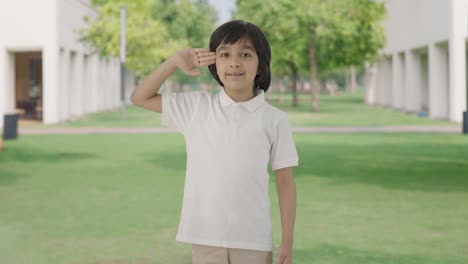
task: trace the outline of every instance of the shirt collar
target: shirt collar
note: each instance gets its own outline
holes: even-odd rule
[[[249,112],[253,112],[258,108],[265,102],[264,91],[263,89],[258,89],[256,93],[256,96],[248,101],[243,102],[239,102],[239,104],[243,105]],[[220,101],[221,106],[224,108],[231,105],[236,103],[225,91],[223,87],[219,93]]]

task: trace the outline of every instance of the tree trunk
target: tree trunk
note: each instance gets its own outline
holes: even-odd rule
[[[316,52],[315,41],[312,41],[309,47],[309,59],[311,70],[310,76],[311,92],[311,110],[314,111],[319,111],[319,95],[320,91],[317,78],[317,65]]]
[[[291,75],[290,81],[290,85],[293,96],[292,105],[295,107],[297,107],[298,103],[297,98],[297,87],[298,71],[294,64],[292,63],[290,63]]]
[[[351,93],[354,94],[356,93],[357,89],[357,84],[356,73],[356,69],[354,65],[352,65],[351,68]]]
[[[271,93],[267,93],[271,96],[267,97],[270,98],[271,101],[272,99],[276,101],[277,98],[271,98],[272,94],[276,94],[279,93],[280,89],[280,78],[277,76],[273,76],[272,79],[271,88],[270,86]]]
[[[351,76],[350,70],[346,69],[345,72],[345,91],[346,93],[350,93],[351,91],[351,81],[350,74]]]
[[[279,98],[279,102],[280,104],[284,103],[284,99],[285,87],[283,81],[284,80],[280,80],[279,85],[280,91]]]

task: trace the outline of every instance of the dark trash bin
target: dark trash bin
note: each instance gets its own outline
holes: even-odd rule
[[[13,114],[5,114],[4,117],[3,135],[3,139],[6,140],[11,139],[15,139],[17,138],[17,134],[18,120],[19,114],[15,113]]]

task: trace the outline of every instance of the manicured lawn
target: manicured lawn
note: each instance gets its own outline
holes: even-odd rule
[[[183,190],[186,156],[183,136],[177,134],[140,135],[22,136],[16,141],[5,141],[5,151],[0,153],[0,263],[191,263],[191,245],[175,242]],[[295,263],[304,264],[394,263],[435,264],[468,263],[468,137],[457,135],[407,133],[383,134],[294,134],[300,158],[300,166],[294,172],[298,194],[298,202],[294,251]],[[281,232],[279,211],[273,174],[270,170],[270,190],[273,213],[275,246],[279,244]]]
[[[299,97],[299,104],[296,108],[292,106],[292,98],[291,94],[287,94],[283,104],[278,102],[278,94],[272,94],[271,97],[272,104],[284,111],[288,112],[292,124],[296,126],[389,126],[422,125],[428,126],[437,125],[446,125],[451,126],[457,124],[442,120],[434,120],[426,118],[421,118],[414,114],[404,113],[393,109],[376,106],[370,106],[363,103],[363,94],[358,94],[354,95],[348,94],[343,94],[339,96],[321,96],[320,101],[320,110],[317,112],[311,112],[311,108],[310,103],[311,99],[310,94],[301,94]]]
[[[310,94],[301,94],[299,97],[299,104],[296,108],[292,106],[291,94],[286,94],[284,103],[279,103],[278,99],[279,95],[268,91],[266,94],[268,100],[275,106],[289,113],[290,120],[293,126],[389,126],[412,125],[438,125],[459,126],[451,122],[418,117],[416,114],[407,114],[388,108],[367,105],[363,104],[363,97],[362,93],[354,95],[346,94],[338,96],[321,96],[321,108],[319,112],[311,112],[310,107]],[[40,126],[43,127],[162,127],[160,113],[151,112],[132,105],[127,108],[125,120],[120,121],[120,117],[119,110],[91,114],[70,122],[56,125]],[[37,127],[37,125],[28,125],[29,127],[33,126]]]

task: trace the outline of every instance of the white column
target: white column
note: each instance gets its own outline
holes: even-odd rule
[[[59,121],[63,121],[67,120],[70,116],[69,106],[69,90],[70,82],[69,84],[70,76],[70,51],[66,49],[62,49],[60,53],[60,67],[59,72],[60,78],[59,99],[60,97],[59,108]]]
[[[449,97],[449,112],[450,120],[458,122],[462,121],[462,115],[463,111],[466,111],[467,102],[466,66],[466,34],[467,30],[466,15],[467,14],[466,7],[466,1],[460,0],[451,0],[450,15],[449,50],[449,70],[450,68],[449,77],[450,88]]]
[[[448,97],[449,93],[448,86],[449,88],[448,77],[448,55],[447,48],[440,45],[434,44],[429,45],[429,118],[445,119],[449,119],[448,112]]]
[[[107,76],[106,80],[105,80],[108,87],[108,93],[109,101],[108,110],[112,110],[115,106],[114,105],[115,94],[115,90],[112,83],[112,77],[113,73],[112,68],[112,60],[111,58],[107,58],[106,61],[106,76]]]
[[[15,109],[15,69],[15,54],[12,52],[8,52],[6,49],[0,48],[0,127],[3,127],[4,118],[4,114],[14,113]]]
[[[102,73],[101,78],[101,82],[103,89],[104,93],[101,98],[104,104],[103,105],[103,109],[101,109],[105,111],[109,110],[110,100],[109,96],[110,96],[109,92],[109,88],[107,79],[108,77],[107,64],[107,60],[106,58],[102,58],[101,61],[101,69]]]
[[[105,63],[104,58],[100,57],[99,60],[99,68],[98,70],[100,74],[99,75],[99,94],[98,99],[99,103],[99,107],[98,111],[102,111],[106,110],[107,104],[107,96],[106,98],[107,92],[107,88],[105,84],[104,78],[105,74]]]
[[[56,42],[52,42],[44,48],[43,57],[43,78],[44,76],[43,85],[43,123],[48,124],[56,123],[60,121],[59,112],[59,48]]]
[[[82,66],[83,77],[82,88],[83,86],[82,92],[82,96],[83,102],[82,104],[83,114],[87,114],[90,113],[90,88],[89,73],[90,75],[89,68],[89,56],[85,54],[83,54],[83,68]]]
[[[113,82],[112,82],[114,93],[114,108],[118,108],[120,105],[121,90],[120,85],[120,74],[119,63],[119,59],[115,58],[114,58],[111,60],[112,64],[112,70]]]
[[[384,59],[384,78],[382,99],[384,107],[385,106],[391,106],[392,104],[393,84],[392,59],[386,56]]]
[[[99,65],[99,56],[96,54],[92,54],[94,55],[90,55],[89,61],[89,65],[90,77],[89,76],[90,84],[90,104],[91,102],[90,111],[93,112],[97,112],[99,108],[98,102],[99,90],[99,71],[98,73]]]
[[[385,72],[384,61],[383,56],[379,62],[378,61],[377,67],[377,71],[376,90],[375,96],[376,102],[376,104],[382,106],[384,102],[383,103],[383,98],[385,78]]]
[[[428,55],[429,54],[425,53],[421,55],[420,56],[420,68],[419,66],[420,72],[420,84],[421,98],[421,102],[420,109],[426,111],[426,114],[427,113],[429,106],[429,72],[428,59]]]
[[[365,97],[365,103],[368,104],[372,105],[376,103],[376,95],[377,75],[377,69],[376,65],[372,65],[368,63],[366,63],[365,84],[366,88]]]
[[[393,62],[392,66],[393,72],[393,85],[392,92],[393,90],[392,97],[392,107],[396,109],[402,109],[404,104],[404,99],[403,94],[405,85],[404,80],[404,58],[402,54],[398,53],[394,53],[393,56]]]
[[[107,96],[106,98],[107,92],[107,88],[104,81],[105,71],[104,72],[105,66],[104,60],[101,56],[99,59],[98,71],[99,73],[98,79],[99,77],[99,90],[98,97],[99,107],[98,111],[102,111],[106,109],[107,105]]]
[[[59,107],[60,100],[59,93],[60,79],[59,74],[60,58],[59,35],[58,2],[60,1],[54,0],[50,12],[51,15],[44,18],[48,20],[50,27],[46,28],[43,33],[45,43],[43,50],[43,124],[49,124],[60,122]]]
[[[5,48],[0,46],[0,127],[4,128],[3,127],[4,119],[4,115],[6,111],[5,104],[6,106],[6,95],[8,87],[8,82],[7,78],[8,76],[7,69],[12,67],[7,66],[8,61],[7,58],[7,54],[8,54]]]
[[[75,62],[74,73],[76,77],[74,80],[75,82],[74,86],[75,88],[75,98],[72,99],[75,101],[75,114],[78,116],[82,116],[84,112],[83,109],[83,75],[84,77],[83,68],[83,55],[80,51],[76,53]]]
[[[405,55],[406,65],[406,75],[405,73],[406,80],[405,89],[406,87],[405,96],[405,101],[404,110],[408,112],[417,112],[420,110],[421,102],[421,96],[420,79],[421,79],[419,67],[420,67],[419,57],[414,51],[408,50]]]
[[[111,92],[110,94],[111,96],[111,105],[110,109],[115,109],[118,105],[118,92],[116,84],[115,86],[116,77],[116,73],[114,67],[114,60],[113,58],[109,58],[108,63],[108,69],[109,71],[108,76],[110,77],[108,80]]]
[[[69,78],[67,88],[69,92],[68,93],[68,98],[67,98],[69,110],[69,118],[74,118],[77,114],[77,99],[76,101],[77,95],[77,90],[76,79],[78,78],[76,74],[76,61],[77,53],[73,51],[70,51],[70,59]]]

